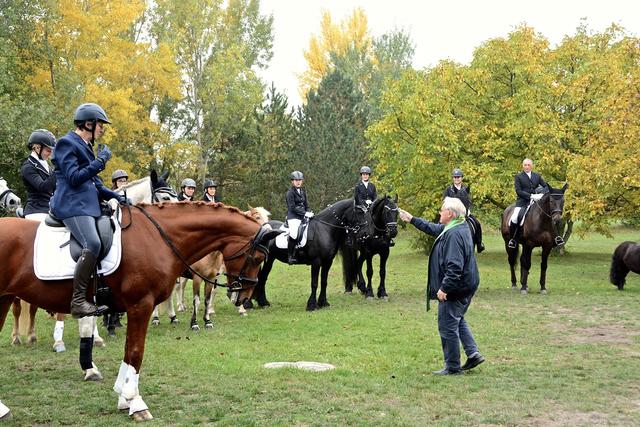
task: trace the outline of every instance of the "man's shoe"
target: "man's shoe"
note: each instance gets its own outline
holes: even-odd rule
[[[475,354],[468,358],[464,365],[460,368],[464,371],[472,369],[476,367],[485,361],[485,358],[479,353],[475,353]]]
[[[485,249],[484,242],[483,244],[482,242],[477,245],[477,253],[480,253],[484,251]]]
[[[510,239],[508,243],[508,248],[515,249],[517,246],[517,241],[516,243],[515,239]]]
[[[432,372],[433,375],[460,375],[464,374],[464,371],[462,369],[455,371],[447,369],[449,368],[444,368],[444,369],[437,371]]]

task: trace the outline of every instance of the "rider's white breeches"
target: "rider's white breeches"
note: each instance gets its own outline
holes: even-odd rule
[[[301,223],[301,219],[287,219],[287,220],[289,227],[289,237],[295,240],[298,236],[298,231]]]

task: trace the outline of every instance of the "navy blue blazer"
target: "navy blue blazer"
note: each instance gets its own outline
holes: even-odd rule
[[[356,186],[354,190],[354,197],[356,205],[364,206],[366,200],[375,201],[377,197],[377,193],[375,185],[370,181],[366,187],[362,180]]]
[[[537,186],[548,187],[548,185],[541,176],[540,174],[531,171],[531,180],[524,171],[519,173],[515,177],[514,184],[517,195],[516,206],[519,207],[524,207],[528,206],[530,202],[531,194],[535,194]]]
[[[296,188],[292,186],[288,190],[285,196],[286,203],[287,207],[287,212],[286,219],[298,219],[302,220],[305,214],[309,209],[307,199],[306,192],[302,187],[299,193]]]
[[[104,163],[96,158],[91,147],[83,141],[81,137],[71,130],[67,135],[59,139],[55,148],[52,161],[55,167],[54,173],[56,178],[56,188],[50,202],[50,211],[61,220],[76,216],[85,216],[100,217],[100,200],[108,200],[112,198],[121,199],[120,195],[106,187],[98,175],[104,168]]]
[[[55,189],[56,185],[55,175],[50,171],[45,169],[39,161],[30,155],[24,162],[21,168],[21,176],[27,191],[27,201],[24,210],[24,214],[28,215],[36,213],[47,213],[49,210],[49,201]]]

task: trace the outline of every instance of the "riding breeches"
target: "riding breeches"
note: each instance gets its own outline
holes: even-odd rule
[[[520,211],[522,208],[516,206],[513,211],[512,215],[510,219],[510,222],[515,224],[518,220],[518,218]]]
[[[65,225],[82,246],[83,249],[87,249],[93,253],[96,257],[100,254],[101,244],[100,239],[97,231],[95,218],[91,216],[76,216],[62,220]]]
[[[287,219],[287,221],[289,228],[289,238],[294,239],[298,238],[298,231],[302,220],[293,218],[291,219]]]

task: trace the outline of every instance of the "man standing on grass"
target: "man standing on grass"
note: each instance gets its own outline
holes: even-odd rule
[[[465,223],[466,208],[460,199],[446,197],[440,211],[440,225],[414,216],[399,208],[399,218],[412,224],[418,229],[433,236],[437,236],[429,256],[429,262],[427,292],[427,311],[430,299],[439,299],[438,318],[438,327],[444,355],[445,367],[441,370],[432,372],[436,375],[457,375],[475,367],[484,362],[484,358],[480,353],[471,331],[464,317],[479,284],[479,274],[474,253],[474,246],[471,234]],[[460,342],[462,344],[468,359],[464,365],[460,365]]]

